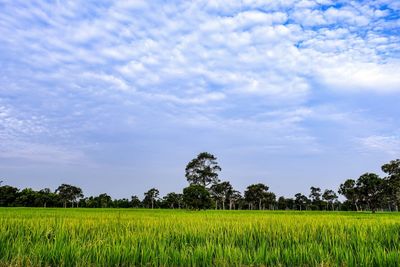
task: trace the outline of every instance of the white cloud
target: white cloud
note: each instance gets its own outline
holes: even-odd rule
[[[360,142],[367,150],[372,151],[377,151],[392,155],[393,156],[399,156],[400,152],[400,137],[398,136],[373,135],[373,136],[364,137],[359,139]]]
[[[389,64],[391,63],[384,64],[357,62],[343,62],[342,65],[334,64],[335,65],[321,67],[319,73],[323,84],[336,90],[351,91],[361,91],[365,90],[383,93],[398,92],[400,91],[400,77],[398,74],[399,64]]]

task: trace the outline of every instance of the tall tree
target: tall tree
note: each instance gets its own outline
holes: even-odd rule
[[[229,181],[227,181],[216,184],[213,184],[210,189],[211,193],[213,196],[216,202],[216,210],[218,207],[218,202],[219,200],[222,204],[222,208],[224,211],[226,201],[230,196],[233,192],[233,188]]]
[[[359,210],[359,206],[358,203],[359,199],[356,186],[356,181],[352,179],[347,179],[344,183],[339,186],[339,188],[338,193],[346,197],[349,202],[355,207],[357,211]]]
[[[300,211],[304,209],[303,208],[307,209],[307,204],[309,203],[309,199],[304,195],[300,193],[296,193],[298,194],[295,194],[295,199],[294,201],[295,203],[298,207]]]
[[[218,172],[221,171],[221,167],[217,164],[217,158],[213,155],[207,152],[202,152],[195,158],[188,163],[185,170],[185,174],[187,181],[191,184],[197,184],[202,186],[207,187],[212,184],[215,184],[219,182],[218,176]]]
[[[386,184],[386,188],[385,188],[388,198],[390,206],[394,206],[394,208],[397,212],[399,210],[400,198],[400,159],[395,159],[397,160],[393,160],[388,163],[383,165],[382,167],[382,171],[386,173],[388,175],[385,179],[387,183]]]
[[[233,190],[233,191],[229,197],[229,209],[232,210],[233,208],[236,209],[236,203],[238,203],[241,199],[242,201],[242,197],[239,191]]]
[[[258,201],[258,207],[260,211],[262,208],[262,202],[265,198],[267,192],[269,188],[267,185],[260,183],[256,184],[253,184],[247,187],[247,189],[244,193],[245,198],[248,202],[250,205],[251,210],[253,207],[253,203],[257,203]]]
[[[338,198],[338,197],[334,191],[326,189],[322,195],[322,198],[327,202],[328,206],[330,205],[333,211],[334,209],[334,203]]]
[[[149,190],[145,193],[144,192],[145,198],[145,200],[149,200],[151,202],[151,206],[152,210],[154,207],[154,203],[159,194],[159,190],[155,188],[153,188]]]
[[[321,205],[321,188],[312,186],[310,188],[310,192],[309,197],[311,200],[314,207],[314,209],[320,209]]]
[[[83,197],[82,189],[78,187],[67,184],[62,184],[57,188],[55,192],[59,195],[61,200],[63,201],[64,207],[65,209],[66,207],[68,202],[71,202],[73,208],[73,203],[77,201],[77,199]]]
[[[381,203],[383,195],[384,189],[384,181],[377,174],[371,173],[366,173],[361,175],[357,181],[356,186],[362,200],[368,205],[369,209],[374,213]]]

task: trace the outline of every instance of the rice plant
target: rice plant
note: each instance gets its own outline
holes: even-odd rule
[[[400,215],[391,213],[371,214],[367,213],[335,212],[328,213],[320,212],[222,211],[149,210],[137,209],[48,209],[6,208],[0,210],[0,266],[400,266]]]

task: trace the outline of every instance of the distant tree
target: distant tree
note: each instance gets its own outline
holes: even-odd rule
[[[389,176],[385,177],[386,184],[385,188],[385,192],[387,196],[389,204],[389,208],[391,211],[392,207],[392,205],[397,212],[399,210],[400,198],[400,159],[395,159],[397,160],[393,160],[388,163],[383,165],[381,170]]]
[[[327,202],[328,206],[330,205],[333,211],[334,209],[334,203],[338,198],[338,197],[334,191],[326,189],[322,195],[322,198]]]
[[[216,202],[216,210],[218,207],[218,202],[219,200],[222,204],[222,208],[224,211],[226,200],[231,196],[233,192],[233,188],[230,182],[225,181],[220,183],[214,184],[211,186],[210,191],[212,195]]]
[[[215,184],[219,182],[218,176],[218,172],[221,171],[221,167],[217,164],[217,158],[213,155],[207,152],[202,152],[195,158],[188,163],[185,170],[185,174],[187,181],[191,184],[197,184],[206,187],[210,185]]]
[[[262,202],[265,208],[272,210],[275,209],[276,199],[276,195],[272,192],[266,192],[264,195],[263,201]]]
[[[145,197],[144,201],[148,200],[151,204],[151,208],[153,209],[154,207],[154,203],[156,199],[157,199],[159,194],[159,190],[155,188],[153,188],[149,190],[145,193],[144,192]]]
[[[211,199],[209,191],[202,185],[197,184],[193,184],[183,189],[183,200],[187,207],[191,209],[207,209],[211,207]]]
[[[0,206],[6,207],[9,206],[14,206],[15,204],[15,200],[17,199],[19,190],[18,189],[18,188],[6,185],[4,186],[0,186]]]
[[[370,210],[374,213],[381,203],[383,195],[384,189],[384,181],[377,174],[371,173],[365,173],[359,177],[356,184],[358,193],[362,199],[368,206]]]
[[[137,197],[139,196],[134,195],[132,196],[131,197],[131,207],[136,208],[140,207],[141,202],[139,198]]]
[[[168,193],[165,197],[164,195],[163,202],[164,202],[166,207],[174,209],[175,208],[181,208],[182,201],[182,196],[183,195],[172,192],[170,193]]]
[[[37,192],[30,188],[26,188],[22,190],[21,190],[15,202],[18,206],[29,207],[34,207],[35,205],[35,201],[37,197]]]
[[[242,201],[242,197],[239,191],[233,190],[229,197],[229,208],[230,210],[235,209],[236,209],[236,205],[241,199]]]
[[[310,192],[309,197],[314,207],[313,209],[320,209],[321,207],[321,188],[317,187],[310,186]]]
[[[73,208],[73,203],[77,201],[78,198],[82,198],[83,196],[82,189],[78,187],[67,184],[62,184],[57,188],[55,192],[58,194],[63,203],[64,208],[66,208],[68,202],[71,202]]]
[[[57,206],[59,201],[59,196],[51,191],[48,187],[37,192],[37,198],[36,196],[35,206],[45,207],[50,206]]]
[[[116,199],[113,201],[112,202],[112,206],[116,208],[130,208],[131,206],[131,205],[130,201],[126,198],[121,198],[123,199]]]
[[[103,208],[107,208],[112,207],[113,203],[111,196],[110,197],[107,193],[104,193],[100,194],[96,197],[94,197],[94,200],[96,204],[96,207]]]
[[[339,186],[339,188],[338,193],[346,197],[349,202],[353,205],[354,205],[357,211],[359,210],[359,208],[358,204],[359,198],[356,186],[356,181],[352,179],[347,179],[344,183]]]
[[[295,209],[294,204],[294,200],[291,198],[286,198],[282,196],[280,198],[279,196],[277,203],[278,209],[282,210],[291,209]]]
[[[285,197],[281,196],[278,198],[277,205],[279,210],[285,210],[287,209],[287,205]]]
[[[300,193],[296,193],[298,194],[295,194],[295,199],[294,201],[300,211],[304,209],[307,209],[307,207],[309,200],[306,196]]]
[[[262,208],[262,203],[265,198],[266,198],[266,194],[269,188],[267,185],[260,183],[256,184],[253,184],[247,187],[247,189],[244,193],[244,196],[246,200],[249,204],[250,205],[250,209],[252,209],[254,203],[258,203],[258,207],[260,211]]]

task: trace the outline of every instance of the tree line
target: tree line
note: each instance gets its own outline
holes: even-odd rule
[[[337,191],[311,186],[308,196],[298,192],[293,198],[277,197],[274,193],[269,191],[267,184],[259,183],[249,185],[243,193],[235,190],[229,181],[221,181],[219,177],[220,167],[215,156],[207,152],[202,152],[188,163],[185,169],[185,176],[189,184],[181,193],[170,192],[161,198],[157,188],[152,188],[145,192],[143,200],[135,195],[130,198],[113,199],[105,193],[95,196],[84,197],[83,193],[81,188],[67,184],[60,185],[54,192],[47,188],[37,191],[30,188],[20,189],[7,185],[0,186],[0,206],[5,207],[21,206],[26,207],[74,207],[97,208],[165,208],[178,209],[182,208],[191,209],[235,209],[262,210],[266,209],[273,210],[324,210],[328,211],[343,210],[368,211],[397,211],[400,203],[400,159],[393,160],[381,167],[386,176],[382,177],[374,173],[366,173],[355,179],[347,179],[340,185]],[[342,202],[338,200],[338,194],[342,195],[347,199]]]

